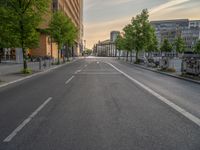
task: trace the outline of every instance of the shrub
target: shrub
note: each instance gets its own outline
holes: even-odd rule
[[[32,70],[29,68],[25,69],[24,69],[20,72],[23,74],[32,74]]]
[[[160,71],[173,73],[176,72],[176,69],[172,68],[167,68],[165,69],[161,69]]]

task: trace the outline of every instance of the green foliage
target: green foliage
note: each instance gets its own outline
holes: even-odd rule
[[[70,19],[65,15],[62,12],[58,11],[53,14],[50,24],[49,23],[49,28],[50,34],[54,40],[58,45],[58,62],[60,61],[59,59],[60,55],[60,51],[62,47],[63,47],[65,43],[66,45],[67,43],[68,47],[73,45],[75,40],[76,39],[78,35],[78,31],[77,29]]]
[[[185,50],[185,43],[183,39],[179,36],[177,39],[175,39],[174,45],[176,52],[181,53],[183,53]]]
[[[195,53],[200,54],[200,39],[196,44],[194,50]]]
[[[124,38],[120,35],[118,35],[116,40],[115,43],[116,47],[119,51],[123,50],[125,46],[125,42]]]
[[[169,39],[164,39],[164,40],[160,48],[161,51],[164,52],[171,52],[173,48],[169,41],[167,40]]]
[[[155,34],[155,31],[152,26],[151,31],[151,36],[150,34],[151,38],[150,37],[149,41],[146,48],[146,52],[155,52],[159,51],[158,47],[158,43],[157,38]]]
[[[151,38],[154,38],[154,34],[155,34],[153,29],[149,21],[149,17],[148,10],[146,9],[144,9],[141,14],[137,15],[135,19],[134,17],[132,20],[132,25],[134,30],[133,34],[135,41],[134,40],[134,45],[136,52],[136,64],[139,61],[138,56],[139,52],[143,50],[147,50],[150,45],[153,46],[155,46],[153,42],[156,42]]]
[[[133,33],[134,33],[135,29],[134,31],[134,26],[133,26],[130,24],[126,25],[123,29],[124,33],[125,33],[124,36],[124,50],[128,51],[129,52],[133,50],[134,48],[135,37]]]
[[[2,48],[3,47],[21,47],[23,51],[24,63],[24,70],[25,68],[26,70],[27,66],[26,59],[27,61],[26,51],[29,47],[30,48],[37,46],[39,39],[39,35],[36,29],[39,25],[42,20],[42,17],[47,10],[49,5],[50,0],[1,0],[0,7],[0,11],[1,13],[0,18],[2,23],[0,26],[0,30],[1,34],[0,39]]]
[[[0,24],[0,48],[5,48],[12,47],[12,44],[11,40],[12,42],[11,38],[12,40],[11,36],[8,36],[13,34],[10,34],[10,32],[9,27],[7,23],[5,23],[7,17],[6,10],[4,6],[0,4],[0,19],[2,22]]]
[[[25,68],[27,69],[24,69],[20,72],[23,74],[32,74],[32,70],[29,68]]]
[[[158,71],[169,72],[167,73],[172,73],[176,72],[176,69],[172,68],[164,68],[166,69],[161,69]]]
[[[136,62],[139,62],[138,56],[139,52],[143,50],[150,51],[157,51],[158,49],[158,42],[155,33],[155,31],[151,25],[149,21],[149,17],[148,10],[146,9],[144,9],[141,13],[134,18],[133,16],[131,23],[131,24],[126,25],[123,29],[124,33],[123,37],[119,35],[116,41],[116,45],[117,49],[122,50],[122,49],[127,51],[128,52],[132,52],[132,50],[135,50],[136,52]]]

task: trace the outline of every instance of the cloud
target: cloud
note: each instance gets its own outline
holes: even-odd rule
[[[136,0],[103,0],[99,1],[95,0],[85,0],[88,2],[84,2],[88,5],[85,5],[85,9],[87,10],[92,9],[97,9],[102,7],[100,6],[108,6],[106,7],[111,6],[122,5]]]
[[[160,11],[165,9],[168,8],[178,5],[182,4],[186,2],[189,2],[191,0],[172,0],[168,2],[158,6],[154,7],[155,8],[150,9],[150,14],[153,14]]]
[[[109,39],[110,31],[117,30],[121,31],[124,26],[129,23],[132,17],[139,13],[142,8],[145,7],[149,8],[150,12],[150,20],[154,20],[177,19],[185,18],[194,19],[199,19],[199,15],[200,1],[198,0],[138,0],[85,0],[89,9],[85,11],[86,17],[84,27],[85,25],[85,35],[84,37],[87,41],[87,46],[90,48],[96,43],[100,40],[104,40]]]

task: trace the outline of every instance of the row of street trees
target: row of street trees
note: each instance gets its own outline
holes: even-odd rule
[[[168,40],[169,39],[164,39],[164,40],[160,48],[160,51],[163,52],[172,52],[174,50],[178,53],[184,53],[186,49],[186,45],[184,40],[180,36],[176,38],[174,42],[174,43],[171,44]],[[198,41],[197,42],[194,48],[193,49],[194,52],[198,54],[200,54],[200,40]]]
[[[152,50],[157,50],[157,44],[156,36],[154,30],[149,21],[149,17],[148,10],[146,9],[144,9],[141,14],[137,15],[137,16],[132,18],[131,23],[125,26],[123,29],[124,32],[123,35],[119,35],[116,41],[116,46],[118,50],[125,50],[127,53],[127,61],[128,59],[129,53],[132,54],[133,49],[136,53],[136,62],[134,63],[139,63],[139,52],[145,50],[147,51]]]
[[[49,25],[49,29],[48,30],[50,34],[56,43],[57,43],[58,47],[58,64],[60,64],[60,50],[63,49],[67,48],[66,53],[67,51],[67,61],[69,61],[69,47],[73,46],[75,39],[77,39],[78,34],[78,30],[69,18],[64,15],[64,13],[60,11],[58,11],[54,13],[50,23]]]
[[[46,14],[51,14],[50,9],[51,0],[0,0],[0,21],[1,19],[0,28],[0,48],[14,48],[18,47],[22,48],[23,56],[23,65],[24,69],[23,72],[26,73],[28,68],[27,65],[27,49],[32,48],[38,47],[39,43],[39,35],[40,35],[39,31],[41,31],[39,28],[42,21],[44,21]],[[58,53],[59,53],[64,44],[72,45],[74,41],[77,37],[77,30],[75,26],[70,19],[60,12],[56,12],[52,14],[52,17],[49,24],[49,29],[44,30],[49,34],[58,45]],[[58,63],[61,61],[58,59]]]
[[[116,44],[116,48],[120,51],[118,52],[121,53],[121,49],[122,50],[126,51],[127,55],[127,61],[130,52],[131,56],[132,54],[133,49],[136,53],[136,62],[134,63],[139,63],[139,57],[138,59],[139,52],[144,51],[148,53],[161,51],[162,52],[172,52],[173,48],[176,52],[181,53],[185,52],[185,44],[184,40],[180,37],[179,37],[175,40],[173,44],[172,44],[166,39],[165,38],[163,42],[160,47],[159,49],[158,44],[158,43],[154,28],[152,26],[149,21],[149,14],[147,9],[144,9],[141,13],[135,17],[133,17],[130,24],[126,25],[123,29],[123,33],[117,37],[115,44]],[[196,53],[200,53],[200,40],[195,47],[195,51]],[[132,60],[132,56],[131,57],[131,62]]]

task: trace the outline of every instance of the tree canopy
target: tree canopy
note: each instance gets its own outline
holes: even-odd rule
[[[150,45],[151,45],[152,47],[156,45],[152,45],[157,43],[155,41],[156,39],[154,35],[155,34],[153,28],[150,23],[149,20],[149,14],[147,9],[144,9],[141,14],[137,15],[136,17],[132,19],[132,25],[134,29],[133,35],[135,38],[134,45],[136,52],[136,63],[137,63],[139,58],[138,57],[139,52],[143,50],[147,50]]]
[[[50,34],[56,43],[57,43],[58,47],[58,63],[60,63],[60,59],[59,61],[60,55],[60,51],[66,43],[69,47],[69,45],[73,45],[74,42],[78,35],[78,31],[74,24],[72,23],[71,19],[64,14],[60,11],[58,11],[53,14],[53,15],[49,25]]]
[[[175,39],[174,45],[176,52],[181,53],[183,53],[185,50],[185,43],[183,39],[179,36],[179,37]]]
[[[115,43],[117,50],[121,51],[122,50],[123,50],[125,45],[124,41],[124,37],[123,39],[122,35],[118,35],[116,40]]]
[[[1,40],[3,44],[0,46],[7,47],[21,47],[23,52],[24,64],[24,70],[28,69],[27,68],[27,54],[26,52],[28,48],[30,48],[34,47],[38,45],[39,38],[39,34],[36,29],[38,28],[40,23],[41,23],[43,15],[47,12],[49,5],[50,0],[1,0],[0,7],[0,11],[1,13],[0,18],[2,23],[0,26],[0,30],[1,34],[0,39]]]
[[[173,48],[168,39],[164,39],[164,40],[160,48],[161,51],[164,52],[171,52]]]
[[[200,41],[199,39],[195,46],[194,51],[195,53],[200,54]]]
[[[123,37],[119,37],[116,43],[117,48],[120,49],[126,50],[128,52],[132,52],[134,49],[136,52],[136,62],[138,62],[138,56],[139,52],[144,50],[149,51],[156,51],[158,50],[157,46],[158,44],[154,29],[151,25],[149,21],[149,14],[147,9],[144,9],[141,13],[135,17],[133,17],[130,24],[126,25],[123,29],[124,33]]]

